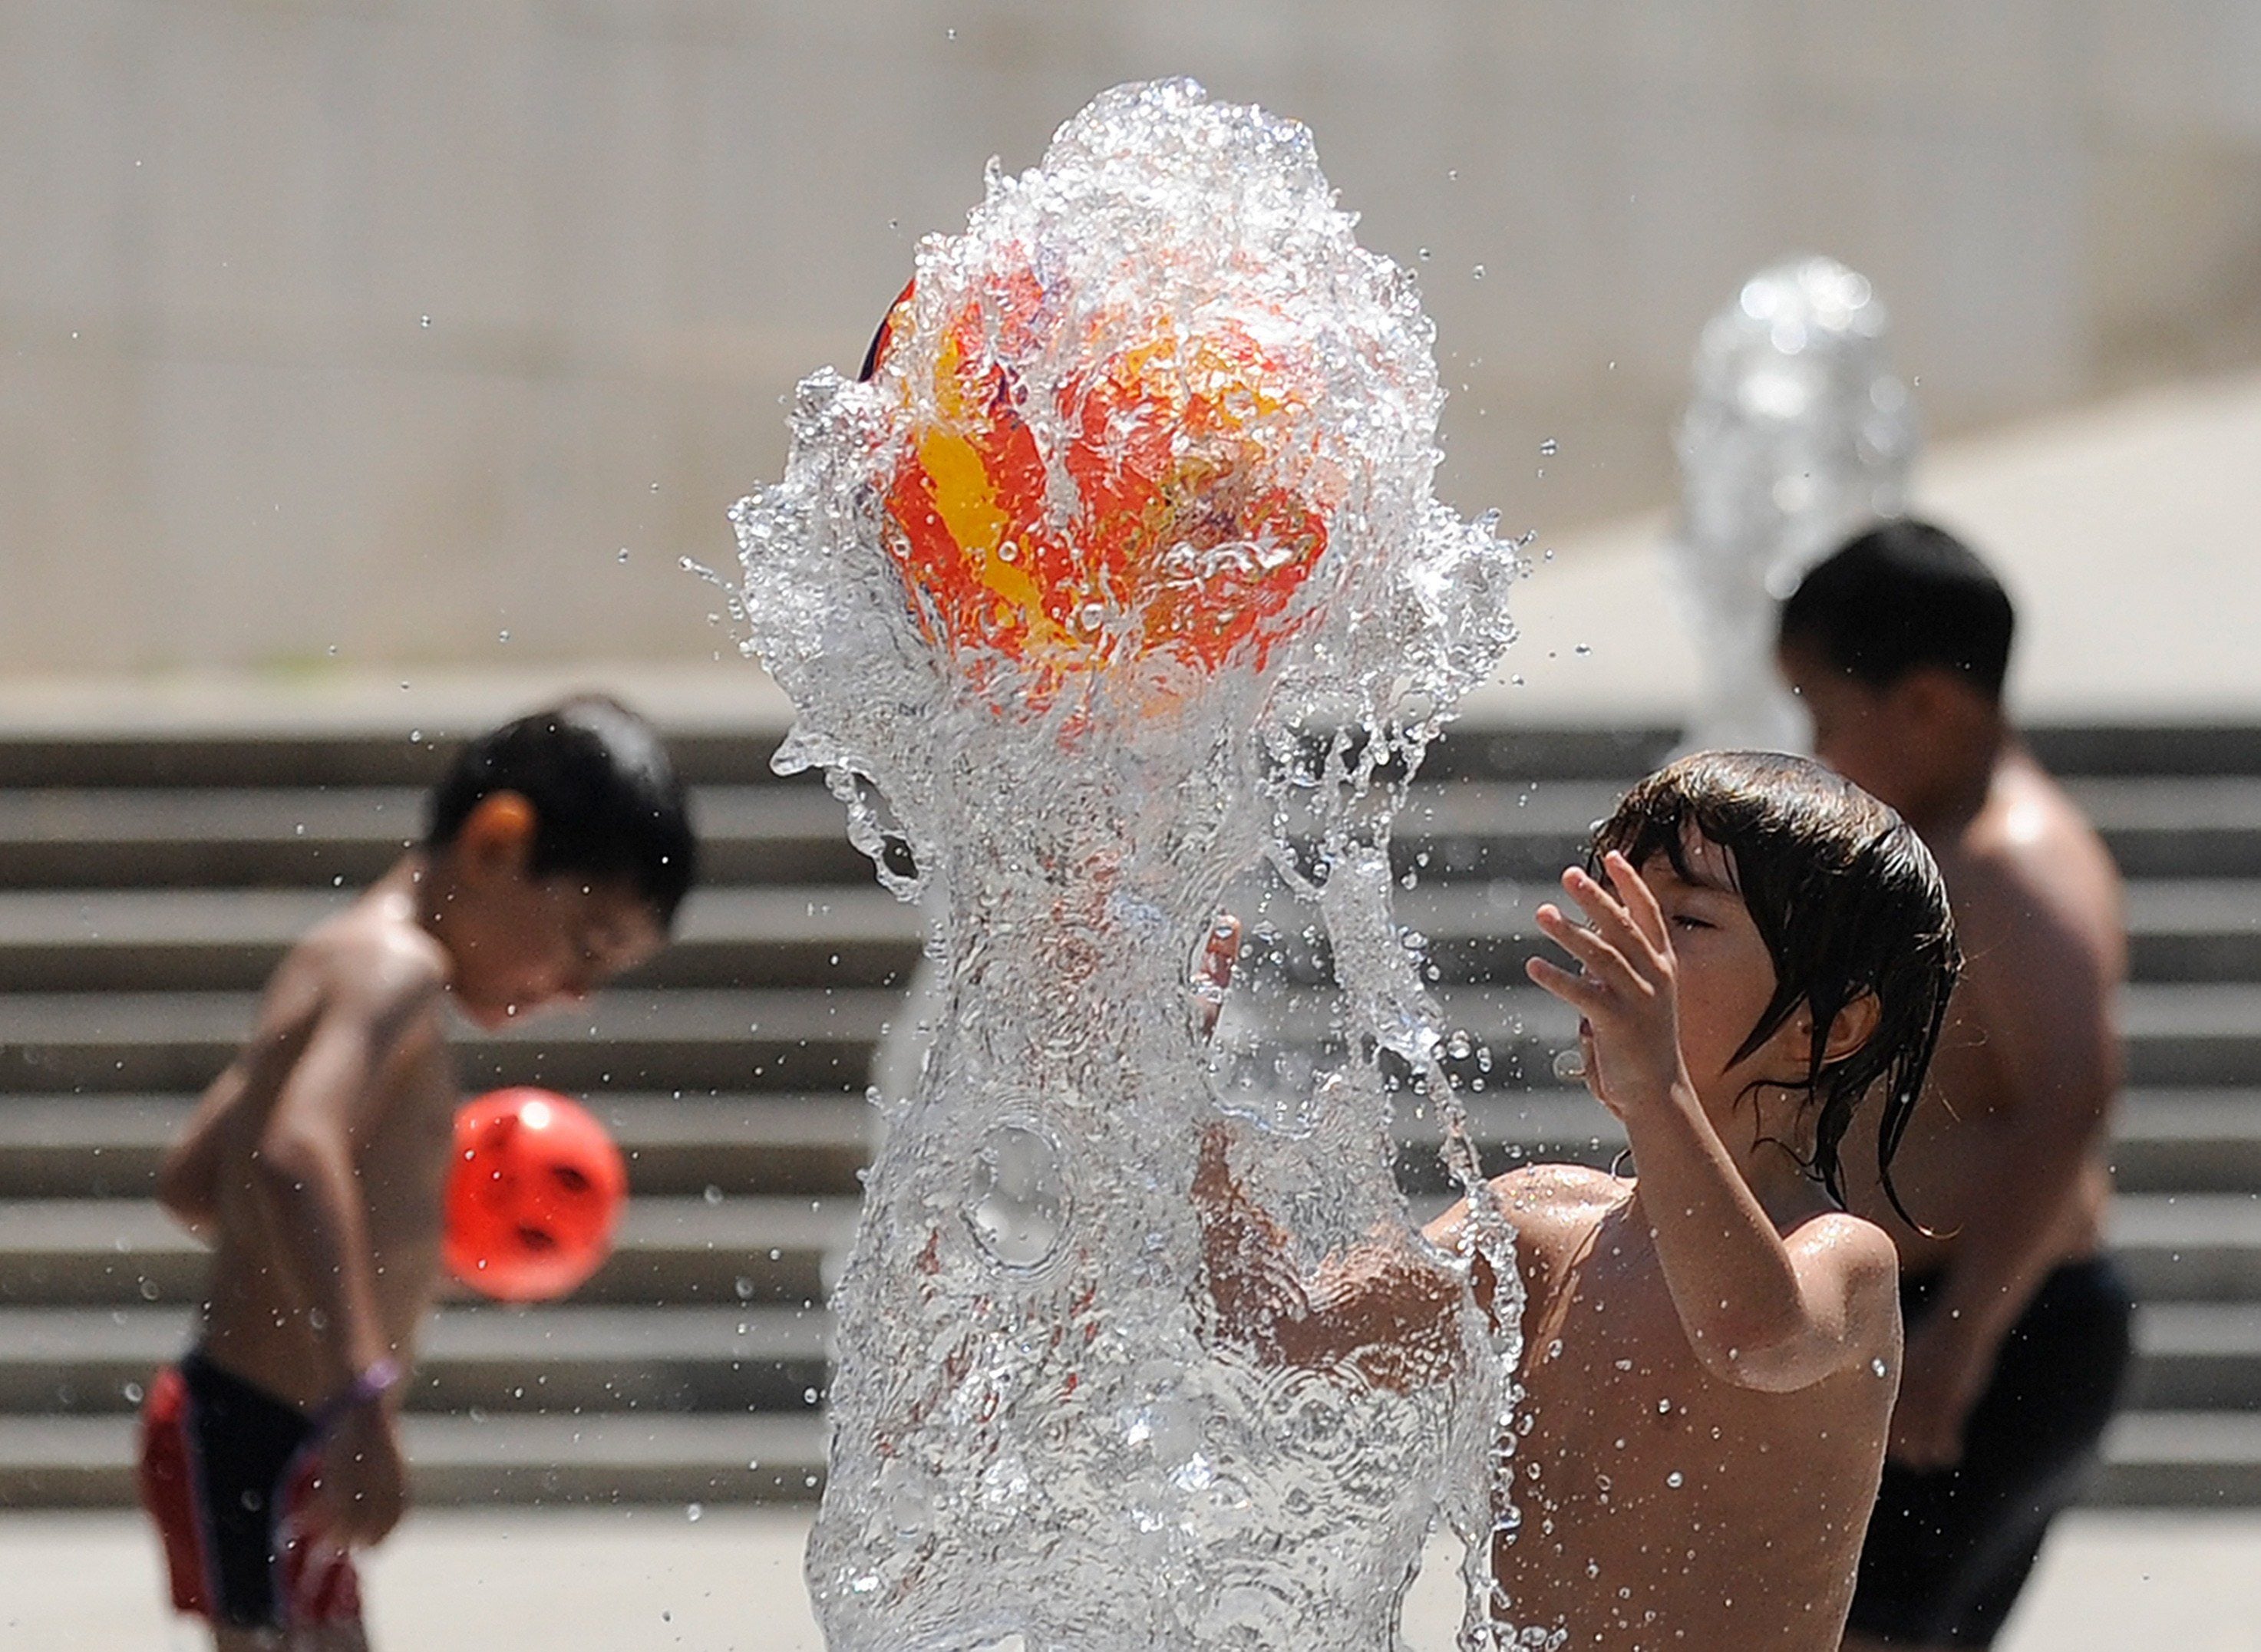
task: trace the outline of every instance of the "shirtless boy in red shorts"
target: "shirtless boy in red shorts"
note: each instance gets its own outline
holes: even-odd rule
[[[153,1382],[143,1414],[142,1494],[164,1540],[175,1606],[208,1619],[220,1649],[350,1650],[366,1646],[350,1548],[383,1539],[402,1515],[406,1494],[396,1414],[419,1327],[438,1289],[443,1189],[459,1092],[445,1046],[447,1002],[489,1028],[574,999],[657,951],[693,873],[693,846],[679,783],[649,727],[613,701],[587,697],[520,719],[472,743],[434,794],[427,839],[350,906],[298,940],[272,976],[245,1049],[214,1083],[160,1169],[161,1202],[215,1250],[196,1347]]]

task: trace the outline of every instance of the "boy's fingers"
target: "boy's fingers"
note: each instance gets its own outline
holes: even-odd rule
[[[1606,937],[1628,960],[1653,958],[1657,949],[1651,937],[1629,915],[1625,905],[1609,889],[1582,869],[1571,867],[1564,874],[1564,883],[1591,919],[1594,928]]]
[[[1606,1000],[1602,988],[1592,977],[1566,970],[1545,959],[1533,956],[1525,961],[1526,976],[1539,987],[1590,1017],[1603,1008]]]
[[[1573,923],[1552,905],[1541,907],[1536,915],[1540,930],[1579,961],[1597,985],[1613,984],[1628,988],[1638,984],[1638,976],[1620,952],[1593,929]]]
[[[1653,948],[1662,950],[1668,945],[1668,935],[1660,903],[1638,869],[1620,852],[1612,850],[1604,859],[1604,869],[1628,915]]]

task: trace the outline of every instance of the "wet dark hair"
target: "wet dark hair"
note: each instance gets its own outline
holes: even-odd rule
[[[1904,518],[1884,523],[1855,537],[1809,571],[1781,609],[1779,634],[1784,644],[1809,644],[1831,665],[1872,688],[1888,688],[1910,671],[1925,665],[1957,671],[1990,697],[1999,699],[2015,627],[2013,603],[1995,576],[1966,544],[1934,525]]]
[[[625,881],[666,927],[691,885],[696,871],[696,849],[683,787],[660,740],[647,722],[609,697],[585,694],[520,719],[474,740],[463,749],[430,797],[426,845],[437,849],[451,844],[477,805],[488,796],[508,791],[526,797],[536,824],[529,871],[539,878],[565,872],[597,881]]]
[[[1776,754],[1707,751],[1680,759],[1635,786],[1593,835],[1592,862],[1614,849],[1638,868],[1662,854],[1682,877],[1690,877],[1689,831],[1726,850],[1735,885],[1775,964],[1776,992],[1733,1060],[1750,1055],[1803,1005],[1810,1008],[1814,1030],[1804,1089],[1819,1109],[1810,1173],[1842,1205],[1839,1148],[1859,1102],[1880,1079],[1885,1083],[1877,1134],[1884,1189],[1895,1209],[1915,1226],[1891,1185],[1890,1168],[1920,1092],[1962,962],[1943,881],[1928,849],[1893,810],[1816,762]],[[1868,992],[1878,999],[1878,1025],[1864,1044],[1832,1062],[1824,1054],[1838,1012]]]

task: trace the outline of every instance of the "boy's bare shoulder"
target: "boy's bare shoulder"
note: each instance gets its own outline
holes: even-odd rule
[[[1845,1210],[1826,1210],[1791,1222],[1782,1229],[1785,1245],[1795,1253],[1828,1258],[1851,1289],[1881,1289],[1896,1294],[1900,1270],[1899,1253],[1890,1234],[1880,1225]]]
[[[2020,757],[2003,765],[1986,805],[1942,859],[1958,907],[2004,904],[2023,912],[2057,912],[2069,919],[2115,915],[2120,893],[2117,870],[2099,833],[2058,783],[2028,759]]]
[[[1568,1243],[1580,1242],[1593,1233],[1600,1221],[1631,1196],[1632,1185],[1606,1172],[1576,1163],[1546,1163],[1521,1166],[1496,1178],[1492,1184],[1504,1212],[1526,1247],[1548,1253]]]
[[[310,929],[291,948],[276,981],[279,987],[295,975],[326,1001],[381,1015],[406,1012],[436,1000],[449,978],[449,961],[444,949],[424,928],[393,911],[393,902],[372,893]]]

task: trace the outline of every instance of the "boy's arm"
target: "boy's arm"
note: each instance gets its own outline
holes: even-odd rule
[[[1398,1243],[1382,1238],[1322,1264],[1307,1284],[1286,1234],[1230,1174],[1225,1127],[1213,1125],[1204,1132],[1193,1197],[1202,1230],[1204,1275],[1218,1331],[1271,1362],[1322,1371],[1349,1361],[1378,1387],[1403,1392],[1448,1371],[1460,1355],[1454,1314],[1462,1285],[1448,1265],[1421,1254],[1410,1234]]]
[[[1788,1392],[1806,1387],[1885,1348],[1896,1318],[1897,1256],[1887,1235],[1870,1223],[1833,1212],[1781,1235],[1741,1176],[1690,1090],[1676,1089],[1658,1101],[1624,1108],[1629,1141],[1640,1171],[1640,1195],[1666,1281],[1688,1339],[1705,1368],[1721,1379],[1763,1391]]]
[[[430,1008],[441,989],[438,976],[402,953],[341,974],[345,978],[327,1000],[261,1134],[255,1175],[306,1293],[311,1323],[322,1333],[323,1382],[340,1406],[324,1448],[324,1494],[341,1539],[375,1542],[397,1522],[402,1508],[404,1473],[389,1412],[380,1401],[395,1349],[379,1313],[355,1148],[362,1113],[386,1055],[410,1018]]]
[[[1670,1296],[1694,1353],[1713,1376],[1748,1388],[1781,1393],[1804,1388],[1881,1350],[1891,1338],[1898,1259],[1886,1235],[1869,1223],[1829,1216],[1803,1224],[1786,1241],[1757,1200],[1705,1114],[1678,1048],[1676,962],[1661,909],[1634,867],[1614,853],[1605,864],[1616,897],[1579,869],[1565,873],[1564,885],[1594,923],[1581,929],[1551,905],[1539,911],[1540,927],[1582,962],[1581,975],[1534,957],[1527,967],[1533,982],[1580,1011],[1592,1028],[1608,1105],[1623,1119],[1640,1172],[1640,1193]]]
[[[1272,1362],[1321,1370],[1351,1358],[1379,1385],[1403,1392],[1458,1355],[1451,1317],[1460,1286],[1456,1277],[1409,1243],[1393,1246],[1383,1240],[1324,1264],[1307,1288],[1288,1236],[1231,1173],[1228,1127],[1215,1122],[1203,1130],[1191,1194],[1202,1230],[1204,1278],[1217,1332]],[[1242,942],[1238,919],[1223,914],[1213,926],[1193,975],[1195,1015],[1204,1037],[1213,1032]]]
[[[162,1207],[196,1237],[210,1241],[218,1216],[219,1173],[221,1155],[220,1124],[243,1093],[239,1072],[233,1065],[208,1088],[190,1119],[161,1159],[156,1176],[156,1198]]]
[[[1946,1466],[1960,1459],[1963,1423],[1992,1376],[2003,1341],[2060,1255],[2064,1206],[2107,1125],[2121,1078],[2113,972],[2092,935],[2022,880],[1981,877],[1965,883],[1957,911],[1975,944],[1967,980],[2004,1084],[2013,1097],[1995,1145],[2001,1163],[1985,1199],[1960,1216],[1950,1260],[1932,1311],[1909,1339],[1893,1427],[1892,1455],[1916,1467]]]

